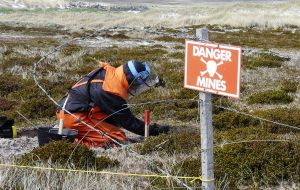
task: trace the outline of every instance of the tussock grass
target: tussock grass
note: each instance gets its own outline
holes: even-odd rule
[[[15,104],[15,102],[8,100],[5,98],[0,97],[0,112],[11,110]]]
[[[179,59],[183,61],[184,59],[185,54],[182,52],[173,52],[175,53],[171,53],[169,57],[175,59]]]
[[[22,99],[24,100],[18,102],[18,106],[16,108],[26,115],[28,117],[32,119],[50,118],[53,117],[56,110],[56,106],[43,94],[37,90],[34,86],[30,86],[23,91],[19,91],[11,94],[11,96],[13,100],[17,100],[21,97],[24,97],[24,94],[26,94],[26,97]]]
[[[33,149],[30,153],[27,153],[21,156],[17,161],[20,165],[28,165],[33,166],[40,162],[47,163],[50,159],[52,163],[56,165],[67,166],[67,165],[77,169],[82,169],[93,168],[93,167],[97,170],[102,170],[109,167],[113,167],[118,165],[120,163],[116,160],[113,160],[103,156],[99,157],[96,156],[96,152],[86,147],[79,145],[74,152],[72,157],[69,161],[69,158],[74,149],[77,145],[77,143],[70,143],[64,140],[62,141],[53,141],[48,144],[44,145],[44,146]]]
[[[268,183],[273,187],[278,185],[277,181],[293,179],[295,183],[299,183],[299,175],[296,170],[299,162],[297,153],[299,147],[292,143],[285,142],[281,143],[265,142],[231,145],[226,145],[226,142],[253,139],[289,139],[300,136],[297,131],[271,124],[213,107],[213,123],[215,130],[214,138],[216,146],[217,182],[221,189],[234,189],[242,185],[252,188],[262,187]],[[97,60],[105,61],[117,67],[131,59],[149,62],[163,81],[161,87],[146,92],[137,97],[130,99],[129,103],[138,103],[157,100],[182,99],[198,99],[198,92],[183,88],[184,65],[183,60],[182,46],[178,38],[166,39],[173,43],[166,43],[164,34],[160,39],[156,39],[160,45],[147,45],[130,48],[121,48],[114,44],[109,48],[90,47],[82,40],[79,45],[73,44],[65,47],[61,52],[52,56],[38,68],[41,84],[58,101],[78,78],[88,73],[97,66]],[[157,162],[161,167],[175,175],[199,175],[199,131],[194,128],[199,125],[198,103],[194,101],[184,101],[184,102],[152,104],[141,106],[134,106],[130,109],[138,116],[142,117],[143,109],[150,109],[152,121],[172,125],[170,134],[166,134],[155,137],[151,137],[143,143],[135,146],[139,151]],[[5,73],[0,75],[0,113],[17,118],[15,113],[17,109],[31,120],[40,121],[47,119],[53,123],[56,108],[34,85],[29,75],[24,74],[16,69],[21,67],[25,73],[29,71],[32,59],[41,57],[60,40],[55,38],[44,38],[39,45],[33,37],[32,41],[28,40],[9,40],[0,45],[0,66],[8,60],[10,64],[5,64]],[[170,188],[177,185],[171,181],[136,178],[138,179],[104,176],[82,175],[68,173],[60,174],[44,171],[13,170],[0,170],[0,188],[9,187],[13,184],[29,189],[44,188],[48,185],[59,188],[80,189],[91,188],[98,189],[105,188],[110,189],[163,188]],[[213,105],[221,105],[235,108],[257,116],[299,127],[299,109],[297,105],[293,108],[272,108],[281,104],[291,102],[295,96],[295,104],[298,84],[296,80],[282,81],[276,74],[272,82],[279,84],[266,91],[255,94],[251,82],[246,85],[247,96],[239,102],[230,99],[213,96]],[[114,171],[132,171],[132,173],[148,173],[152,168],[140,160],[119,149],[97,150],[99,154],[112,160],[118,160],[120,164],[110,169]],[[262,67],[265,71],[278,69],[283,63],[290,60],[279,55],[271,54],[262,51],[255,54],[249,55],[244,63],[245,68],[250,74],[256,72],[255,68]],[[66,153],[56,154],[65,148],[68,153],[69,145],[59,146],[52,149],[39,149],[27,154],[26,161],[36,158],[32,154],[46,154],[41,161],[33,159],[34,163],[48,166],[47,158],[52,157],[53,165],[65,164]],[[237,28],[210,26],[210,30],[221,32],[236,34],[240,31],[248,33],[246,28]],[[134,43],[140,39],[127,38],[123,36],[118,36],[122,42]],[[239,43],[247,43],[247,35],[242,34]],[[265,106],[272,109],[260,110],[255,110],[257,106]],[[246,105],[251,98],[255,104],[267,104],[265,105]],[[86,35],[92,31],[83,31],[73,35]],[[10,177],[13,173],[20,182],[13,181]],[[90,159],[81,154],[75,157]],[[57,178],[61,179],[61,183],[53,183]],[[28,175],[32,176],[33,182],[28,181]],[[172,31],[165,28],[169,32],[176,33],[181,30]],[[261,91],[260,86],[256,87],[255,91]],[[230,36],[229,40],[237,40]],[[257,35],[255,41],[261,38]],[[284,68],[288,74],[289,68]],[[96,165],[89,165],[92,169]],[[249,44],[254,47],[258,44]],[[284,30],[278,29],[279,33]],[[76,160],[78,164],[82,161]]]
[[[115,66],[118,66],[125,63],[130,60],[137,60],[149,62],[153,62],[157,60],[162,56],[167,53],[167,51],[162,49],[156,48],[110,48],[103,50],[94,52],[94,53],[84,56],[83,57],[83,61],[87,63],[96,63],[96,60],[102,60],[102,61],[110,63]]]
[[[288,93],[293,93],[297,92],[297,91],[299,84],[297,81],[291,80],[282,80],[281,83],[281,90],[282,90]]]
[[[119,33],[111,35],[112,34],[106,33],[100,36],[102,36],[102,37],[115,39],[116,40],[128,39],[131,37],[129,37],[124,33]]]
[[[0,95],[1,97],[6,96],[10,93],[16,91],[20,90],[24,87],[20,80],[22,81],[22,79],[20,77],[5,73],[0,75]]]
[[[299,122],[300,115],[300,109],[295,107],[287,108],[283,108],[277,107],[279,108],[275,108],[263,110],[257,110],[253,112],[254,115],[274,121],[298,127],[300,127],[300,120]],[[269,123],[264,123],[264,126],[271,127],[271,131],[274,132],[278,131],[281,132],[287,132],[293,130],[281,127],[275,124]]]
[[[161,36],[156,38],[155,39],[155,40],[167,42],[174,42],[181,43],[185,43],[185,39],[183,38],[177,38],[170,36]]]
[[[71,55],[82,50],[83,49],[80,45],[74,44],[69,44],[69,45],[64,47],[63,49],[62,47],[61,53],[66,56],[70,56]]]
[[[142,144],[135,145],[141,154],[148,154],[152,152],[160,152],[169,154],[180,153],[189,153],[193,151],[197,151],[199,147],[200,137],[198,132],[196,131],[189,131],[185,130],[187,131],[180,131],[180,133],[175,132],[171,134],[167,135],[168,134],[162,134],[157,137],[150,137]]]
[[[278,90],[268,90],[266,91],[254,94],[249,97],[247,101],[249,105],[254,104],[284,104],[291,103],[294,99],[293,97],[288,94],[284,91]]]
[[[185,47],[184,46],[176,45],[174,48],[174,49],[179,50],[183,50]]]
[[[290,58],[283,57],[269,53],[256,53],[258,54],[251,55],[247,55],[243,56],[243,66],[246,68],[254,69],[258,67],[265,67],[272,68],[281,67],[284,62],[290,60]]]
[[[268,3],[263,4],[257,3],[239,2],[241,3],[228,2],[218,6],[208,3],[201,3],[201,5],[192,5],[188,6],[184,5],[171,5],[161,5],[158,7],[154,7],[138,14],[114,12],[90,11],[83,11],[79,9],[69,10],[61,10],[57,11],[53,15],[53,9],[43,9],[28,11],[16,11],[1,15],[0,16],[0,21],[9,21],[22,22],[25,20],[30,23],[35,23],[38,25],[45,25],[49,23],[54,23],[74,29],[78,29],[82,27],[88,28],[92,28],[120,26],[128,26],[139,27],[154,26],[170,28],[190,25],[209,24],[216,24],[220,25],[225,24],[238,27],[248,26],[271,27],[278,27],[288,25],[292,25],[299,26],[298,12],[294,10],[299,8],[299,3],[295,1],[288,2]],[[48,1],[41,3],[44,4],[48,4]],[[280,15],[284,12],[284,16]],[[40,4],[40,2],[34,4]],[[268,15],[265,14],[267,11]],[[249,11],[244,11],[246,9]]]
[[[15,32],[23,34],[36,36],[47,35],[47,36],[50,35],[50,36],[55,35],[68,35],[69,33],[68,31],[59,29],[56,29],[48,27],[35,27],[17,26],[9,24],[0,23],[0,31],[3,32]]]
[[[30,49],[34,47],[39,48],[47,48],[57,46],[59,45],[59,43],[56,39],[50,38],[39,37],[35,38],[22,38],[18,40],[12,40],[14,41],[8,40],[1,40],[0,38],[0,47],[3,46],[10,47],[8,48],[17,47],[22,47],[26,49]]]
[[[300,179],[300,174],[298,170],[300,157],[297,153],[300,148],[299,144],[291,142],[283,142],[283,143],[267,141],[242,143],[233,145],[226,143],[262,139],[275,140],[279,138],[277,134],[270,134],[267,129],[251,127],[246,128],[230,129],[226,131],[220,132],[214,134],[215,144],[214,150],[215,158],[215,176],[218,182],[225,181],[220,188],[237,189],[242,185],[249,188],[254,187],[261,187],[267,184],[273,187],[279,185],[279,181],[285,180],[287,181],[292,179],[298,183]],[[191,156],[174,164],[170,172],[174,175],[187,176],[197,176],[201,175],[200,171],[201,163],[199,152],[199,143],[195,144],[190,144],[193,142],[199,142],[199,131],[190,132],[182,131],[178,134],[175,133],[168,136],[164,135],[147,139],[143,146],[139,147],[142,152],[147,154],[158,151],[163,153],[165,149],[168,154],[185,151],[198,153],[196,157]],[[157,187],[166,185],[172,188],[168,180],[162,179],[152,180],[152,185]],[[197,181],[193,183],[186,181],[191,186],[201,186],[201,182]],[[173,140],[175,134],[179,139]]]
[[[33,63],[39,60],[41,57],[38,56],[30,57],[25,56],[21,55],[11,55],[13,56],[8,56],[4,57],[4,59],[1,65],[0,64],[0,69],[4,71],[7,70],[7,69],[18,65],[19,66],[26,68],[27,66],[27,68],[32,66],[32,62]]]
[[[235,32],[226,32],[222,33],[216,32],[212,32],[210,35],[210,40],[216,42],[225,44],[229,44],[241,46],[245,46],[259,48],[270,48],[274,47],[279,48],[295,48],[299,49],[300,47],[299,42],[299,38],[300,32],[298,31],[294,33],[290,31],[286,31],[282,28],[276,29],[268,29],[264,30],[254,29],[248,28],[248,29]]]
[[[258,125],[260,123],[259,120],[251,118],[247,116],[241,115],[237,113],[224,111],[218,114],[215,114],[213,117],[213,125],[216,129],[223,130],[227,130],[233,128],[241,128],[245,127],[254,126]]]

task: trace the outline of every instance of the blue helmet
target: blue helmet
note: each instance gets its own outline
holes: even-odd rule
[[[158,78],[156,74],[151,73],[150,65],[147,63],[138,61],[134,61],[130,60],[132,61],[128,61],[128,63],[124,64],[124,72],[129,85],[129,89],[128,90],[131,95],[135,96],[154,86],[159,82]]]

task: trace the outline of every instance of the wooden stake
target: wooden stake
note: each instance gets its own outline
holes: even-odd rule
[[[62,135],[62,133],[64,125],[64,120],[62,119],[59,120],[59,125],[58,134],[61,135]]]
[[[215,189],[214,182],[214,174],[213,151],[213,138],[212,115],[212,109],[211,94],[209,93],[201,92],[199,93],[200,103],[200,120],[201,142],[201,159],[202,177],[203,181],[202,182],[202,190],[213,190]],[[200,29],[196,29],[196,36],[199,40],[208,41],[208,29],[204,28]]]
[[[144,136],[145,138],[149,137],[149,132],[150,118],[150,110],[145,110],[144,112],[144,116],[145,128],[145,132]]]

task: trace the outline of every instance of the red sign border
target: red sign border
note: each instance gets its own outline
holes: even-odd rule
[[[185,64],[184,87],[189,89],[196,90],[204,92],[208,92],[214,94],[226,96],[238,99],[240,98],[240,85],[241,69],[242,59],[241,61],[242,52],[242,48],[237,46],[232,46],[230,45],[213,43],[197,41],[190,40],[186,40],[185,43]],[[217,47],[229,49],[234,50],[238,50],[238,56],[239,54],[238,61],[238,75],[237,90],[237,94],[233,94],[224,92],[219,92],[215,90],[202,88],[203,87],[198,87],[192,86],[187,84],[187,58],[187,50],[188,44],[195,44],[210,47]]]

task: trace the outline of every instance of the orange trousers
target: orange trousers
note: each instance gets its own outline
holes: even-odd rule
[[[75,140],[75,142],[81,141],[80,144],[90,147],[105,147],[113,145],[112,140],[100,134],[94,130],[92,130],[77,119],[72,116],[68,114],[63,113],[63,111],[61,111],[56,114],[58,119],[64,119],[64,128],[74,129],[78,130],[78,134]],[[96,108],[92,108],[90,112],[80,112],[72,113],[83,121],[92,126],[96,129],[101,131],[105,133],[109,136],[118,141],[123,143],[127,141],[125,133],[120,128],[103,121],[96,126],[94,126],[108,115],[102,113],[98,107],[94,107]]]

